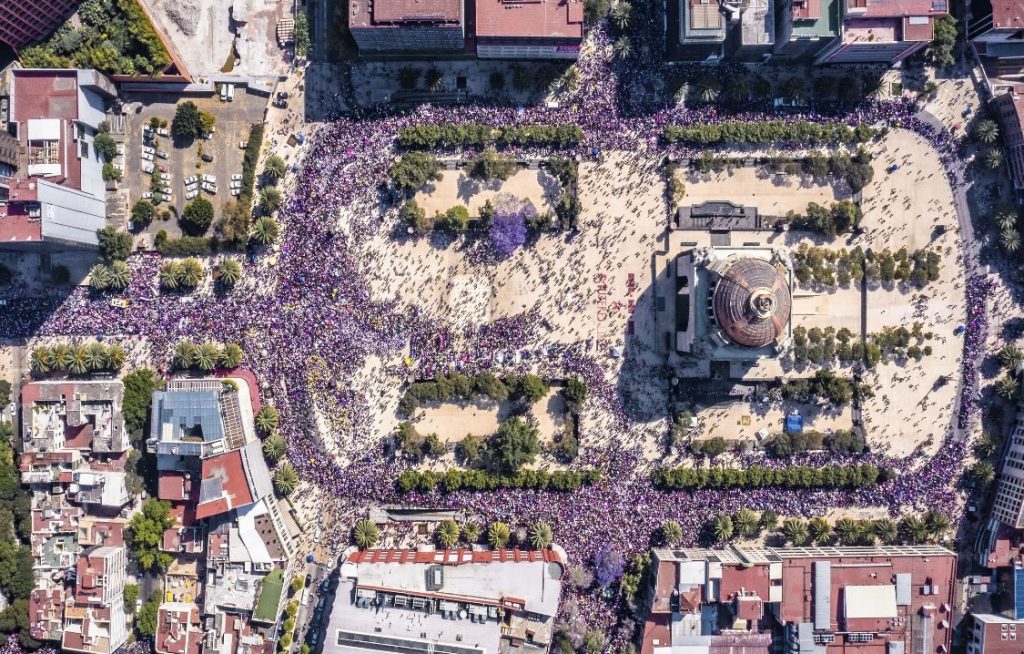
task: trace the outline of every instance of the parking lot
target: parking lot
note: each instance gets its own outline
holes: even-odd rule
[[[141,103],[137,111],[129,115],[125,137],[125,168],[123,185],[127,188],[129,208],[151,190],[152,175],[143,172],[143,163],[166,167],[167,173],[161,175],[171,192],[170,200],[156,204],[158,213],[169,208],[179,216],[187,202],[185,184],[186,177],[212,175],[216,181],[216,193],[199,192],[213,203],[218,218],[220,207],[233,197],[230,191],[231,175],[241,173],[244,151],[238,144],[248,139],[250,125],[261,121],[267,101],[266,96],[248,93],[238,85],[232,102],[222,102],[219,96],[190,98],[200,110],[214,114],[216,121],[212,138],[189,140],[174,139],[169,132],[177,105],[167,101],[164,95],[138,95],[128,98],[132,102]],[[157,218],[145,232],[152,235],[164,228],[172,238],[182,235],[176,219],[164,221]],[[148,126],[153,117],[167,121],[166,135],[157,134],[153,140],[144,141],[144,126]],[[156,153],[151,163],[143,158],[143,146],[153,149]]]

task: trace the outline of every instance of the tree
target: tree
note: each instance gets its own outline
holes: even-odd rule
[[[193,342],[187,340],[183,340],[176,346],[172,357],[172,361],[175,366],[182,369],[188,369],[193,367],[197,364],[198,348]]]
[[[377,543],[379,536],[379,532],[376,524],[368,519],[361,519],[355,525],[353,532],[353,538],[358,547],[365,549],[371,548]]]
[[[807,524],[802,520],[795,518],[789,518],[784,521],[782,529],[783,536],[787,542],[795,546],[800,546],[806,544],[808,537],[808,533]]]
[[[439,524],[435,531],[435,538],[439,546],[446,548],[451,548],[458,542],[461,530],[457,522],[451,519],[446,519]]]
[[[106,364],[106,349],[100,342],[95,342],[86,347],[86,363],[89,370],[94,371],[100,370],[104,368]]]
[[[268,246],[275,242],[279,237],[280,229],[278,222],[272,218],[264,216],[254,221],[252,239],[263,246]]]
[[[106,162],[112,162],[117,156],[117,145],[115,141],[109,133],[98,133],[93,140],[93,146],[96,151],[101,154]]]
[[[124,261],[117,260],[112,262],[106,269],[105,273],[107,288],[114,291],[122,291],[127,288],[131,280],[131,272],[127,265]]]
[[[493,147],[488,147],[470,161],[467,167],[467,173],[471,178],[482,181],[487,181],[493,179],[507,180],[518,171],[518,163],[510,157],[499,155]]]
[[[1004,159],[1002,151],[999,148],[993,147],[986,150],[983,155],[983,162],[986,167],[993,170],[997,169],[1001,167]]]
[[[197,348],[196,357],[196,367],[205,372],[209,372],[216,368],[219,358],[219,350],[216,345],[209,343],[203,343]]]
[[[742,538],[748,538],[753,536],[756,532],[758,525],[758,516],[752,510],[745,508],[741,508],[734,514],[732,519],[736,534]]]
[[[594,561],[595,577],[598,585],[602,588],[607,588],[619,578],[620,578],[625,570],[625,562],[622,555],[612,549],[610,543],[604,543],[595,554]]]
[[[943,513],[935,511],[929,511],[926,515],[925,521],[929,532],[934,538],[941,539],[949,530],[951,526],[951,522],[948,516]]]
[[[428,218],[424,209],[420,207],[415,200],[410,199],[403,204],[399,212],[400,220],[405,224],[413,229],[417,233],[422,235],[428,233],[434,228],[435,224],[433,217]]]
[[[442,216],[441,220],[437,221],[436,226],[445,229],[455,232],[465,232],[469,226],[469,216],[468,209],[462,205],[457,205],[450,208]]]
[[[275,492],[282,497],[286,497],[294,491],[298,483],[298,475],[294,467],[289,463],[285,463],[273,474],[273,484]]]
[[[287,168],[283,159],[279,156],[275,154],[269,156],[266,161],[264,167],[264,176],[269,180],[274,183],[285,176]]]
[[[182,288],[191,289],[197,287],[202,280],[204,272],[202,265],[198,259],[190,257],[179,262],[176,271],[176,277],[178,286]]]
[[[918,516],[911,515],[903,518],[900,522],[900,528],[899,530],[902,534],[904,541],[910,544],[919,544],[923,543],[927,540],[928,532],[926,523]]]
[[[503,474],[516,474],[523,465],[533,462],[539,452],[538,430],[518,416],[506,419],[500,426],[497,433],[491,437],[489,445],[491,464],[497,471]]]
[[[611,21],[617,30],[624,31],[629,27],[632,11],[632,7],[630,3],[624,0],[620,0],[612,10],[610,15]]]
[[[136,619],[135,626],[142,635],[150,637],[155,636],[157,628],[157,620],[161,597],[159,592],[155,592],[151,598],[144,603]]]
[[[420,152],[409,152],[402,156],[400,160],[392,165],[389,173],[393,182],[398,188],[407,192],[414,192],[418,190],[430,181],[439,181],[442,177],[440,170],[440,165],[435,157],[431,154]]]
[[[783,87],[783,94],[791,103],[801,103],[806,99],[807,93],[807,86],[805,78],[801,77],[791,77],[784,82]]]
[[[858,529],[857,522],[851,518],[845,517],[836,521],[835,528],[835,533],[841,545],[850,545],[857,541]]]
[[[928,48],[927,53],[932,63],[938,68],[946,68],[955,64],[955,59],[953,51],[957,36],[957,21],[955,17],[947,14],[935,19],[933,26],[933,39]]]
[[[508,542],[511,536],[510,528],[503,522],[497,521],[491,523],[488,528],[487,539],[490,545],[494,548],[503,548]]]
[[[1017,345],[1013,343],[1008,343],[999,351],[999,359],[1004,368],[1013,372],[1024,362],[1024,351]]]
[[[832,529],[827,519],[821,516],[818,516],[811,519],[808,524],[808,530],[811,541],[817,544],[822,544],[827,542],[831,536]]]
[[[760,518],[760,527],[764,530],[770,532],[774,531],[778,525],[779,516],[776,512],[770,509],[762,511]]]
[[[174,519],[170,514],[170,503],[151,498],[143,503],[142,511],[133,516],[125,533],[125,539],[142,569],[158,572],[164,569],[172,562],[173,558],[170,554],[159,549],[165,531],[174,525]]]
[[[168,290],[173,290],[178,288],[179,270],[180,266],[178,262],[172,260],[162,264],[159,273],[159,281],[161,286]]]
[[[1007,253],[1012,254],[1016,253],[1020,249],[1021,239],[1018,230],[1013,227],[1008,227],[1003,229],[1002,229],[999,235],[999,244]]]
[[[1000,230],[1011,229],[1015,229],[1017,224],[1017,211],[1012,207],[1002,206],[995,212],[994,220],[997,226]]]
[[[142,433],[149,415],[152,393],[162,387],[162,382],[152,369],[143,368],[126,374],[123,379],[124,389],[122,404],[122,414],[124,418],[126,429],[133,439],[141,439]]]
[[[156,214],[156,209],[149,200],[141,199],[136,202],[133,206],[131,212],[132,221],[141,226],[148,226],[152,221]]]
[[[683,535],[681,526],[679,522],[674,520],[667,520],[661,524],[661,539],[666,546],[677,546],[681,540]]]
[[[209,228],[213,221],[214,215],[214,209],[212,203],[204,197],[200,196],[195,198],[185,205],[182,216],[181,222],[185,232],[192,236],[203,236]]]
[[[547,548],[551,542],[553,536],[551,526],[541,520],[532,525],[529,534],[530,543],[533,548],[538,550]]]
[[[70,367],[73,357],[73,351],[66,343],[60,343],[53,348],[53,369],[60,371],[65,371]]]
[[[994,121],[990,119],[986,119],[979,122],[974,131],[974,138],[983,144],[990,145],[996,142],[999,137],[999,131],[998,124]]]
[[[573,376],[567,379],[565,387],[562,392],[569,410],[578,413],[586,399],[588,390],[586,384],[579,377]]]
[[[202,133],[209,134],[213,132],[216,124],[216,118],[214,114],[204,111],[200,111],[199,115],[200,127]]]
[[[281,206],[283,201],[283,197],[281,193],[277,188],[270,186],[262,189],[260,193],[259,207],[262,213],[269,215],[277,211]]]
[[[994,481],[995,477],[995,471],[991,463],[987,461],[977,461],[970,467],[970,476],[974,479],[976,483],[982,487],[986,487]]]
[[[433,92],[438,92],[443,89],[444,75],[442,71],[436,67],[432,67],[427,72],[425,78],[426,84],[428,89]]]
[[[611,6],[611,0],[584,0],[584,15],[586,24],[595,24],[607,15]]]
[[[489,239],[495,252],[504,257],[510,256],[515,250],[526,242],[526,222],[524,216],[518,212],[505,213],[496,211],[489,230]]]
[[[716,540],[720,542],[724,542],[730,540],[734,534],[734,527],[733,522],[730,516],[725,514],[719,514],[712,520],[711,527],[711,532]]]
[[[890,518],[882,518],[875,521],[874,527],[874,531],[876,535],[883,544],[894,544],[898,539],[898,530],[896,525]]]
[[[699,79],[696,86],[699,99],[705,103],[712,103],[717,100],[721,90],[721,86],[718,80],[710,76],[704,76]]]
[[[461,536],[464,542],[468,544],[475,544],[479,539],[481,532],[481,528],[478,522],[470,520],[463,524],[461,528]]]
[[[171,129],[172,133],[177,137],[188,139],[194,138],[200,134],[202,127],[200,112],[194,102],[190,101],[185,101],[177,106]]]
[[[258,430],[264,433],[269,433],[274,430],[279,426],[280,416],[278,410],[272,405],[263,405],[255,417],[255,424]]]
[[[628,36],[622,35],[615,42],[613,48],[616,56],[621,59],[627,59],[633,52],[631,40]]]
[[[284,440],[280,435],[275,433],[265,439],[262,446],[264,457],[271,466],[277,463],[284,455],[286,451],[286,444]]]
[[[248,199],[244,203],[234,200],[230,200],[222,206],[222,216],[215,226],[215,231],[218,236],[228,243],[238,246],[244,244],[249,235],[251,212]]]
[[[80,344],[73,349],[70,363],[68,367],[69,372],[76,375],[84,375],[89,371],[89,367],[87,357],[87,351],[85,347]]]
[[[130,614],[134,614],[136,610],[136,602],[140,595],[140,588],[138,584],[128,584],[124,585],[124,603],[125,611]]]
[[[606,641],[603,633],[597,629],[590,629],[584,636],[582,640],[582,651],[588,654],[599,654],[605,650]]]
[[[235,286],[240,279],[242,272],[241,266],[236,259],[227,258],[221,261],[216,270],[217,281],[226,288],[231,288]]]
[[[410,66],[405,66],[399,70],[399,85],[402,90],[412,90],[416,88],[421,72],[418,68]]]
[[[239,367],[243,358],[243,352],[241,347],[236,343],[227,343],[221,350],[219,360],[221,367],[228,369],[234,369]]]
[[[110,285],[110,271],[109,267],[103,264],[98,264],[89,271],[89,282],[90,288],[96,291],[103,291],[108,289]]]
[[[1019,384],[1015,377],[1007,373],[995,383],[995,391],[997,395],[1006,400],[1012,400],[1016,399],[1019,393]]]
[[[101,229],[97,230],[98,246],[101,257],[108,262],[115,260],[124,260],[130,255],[132,246],[132,239],[130,235],[108,226]]]
[[[305,11],[300,11],[295,13],[294,18],[294,44],[296,57],[304,57],[307,55],[310,45],[310,41],[308,17]]]

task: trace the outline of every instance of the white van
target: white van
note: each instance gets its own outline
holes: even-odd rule
[[[220,84],[220,97],[221,101],[227,101],[227,89],[228,85],[224,84]]]
[[[227,85],[227,100],[228,102],[232,102],[234,97],[234,85]]]

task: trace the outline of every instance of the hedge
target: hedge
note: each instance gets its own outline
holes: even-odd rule
[[[685,490],[709,488],[715,489],[739,487],[754,488],[780,487],[785,488],[816,488],[821,489],[860,488],[883,482],[894,477],[894,470],[887,468],[880,469],[871,463],[851,466],[790,466],[780,467],[750,466],[746,468],[728,468],[718,467],[697,469],[684,467],[670,468],[660,467],[652,476],[653,486],[665,490]]]
[[[408,127],[400,129],[397,138],[399,145],[405,148],[424,149],[432,149],[440,147],[459,147],[482,146],[492,144],[504,145],[570,147],[579,144],[583,138],[583,133],[580,127],[573,125],[553,125],[492,126],[476,123],[454,125],[425,125]]]
[[[168,239],[155,243],[158,251],[165,256],[195,256],[206,255],[217,249],[213,240],[209,238],[201,237],[184,236],[177,239]]]
[[[869,140],[877,133],[869,126],[863,124],[853,128],[843,123],[820,123],[805,121],[775,121],[726,121],[716,124],[703,124],[686,126],[674,125],[667,125],[663,132],[663,139],[670,143],[680,142],[695,145],[705,145],[725,143],[760,143],[797,142],[807,144],[829,143],[834,144],[861,142]]]
[[[264,126],[261,122],[251,125],[250,132],[243,159],[242,178],[242,185],[238,200],[248,212],[251,208],[255,178],[255,172],[264,133]]]
[[[513,475],[501,475],[481,470],[469,469],[451,469],[443,473],[409,470],[400,474],[395,483],[400,492],[407,493],[415,490],[425,492],[440,490],[444,492],[454,492],[459,490],[488,491],[503,489],[524,489],[547,490],[566,492],[578,490],[581,486],[594,484],[602,480],[602,473],[593,467],[579,471],[553,471],[524,469]]]

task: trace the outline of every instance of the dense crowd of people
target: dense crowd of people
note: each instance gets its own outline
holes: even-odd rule
[[[145,336],[156,356],[167,356],[180,339],[243,343],[247,366],[256,373],[266,398],[280,409],[289,458],[305,479],[336,499],[338,525],[349,525],[371,503],[399,501],[393,483],[403,465],[386,456],[383,433],[376,451],[347,453],[353,462],[343,467],[321,446],[314,414],[326,411],[353,432],[371,428],[371,399],[348,383],[370,355],[390,361],[408,345],[416,369],[408,375],[427,378],[455,368],[467,373],[508,368],[505,357],[535,344],[544,317],[531,313],[494,321],[460,333],[415,306],[415,299],[373,300],[359,248],[382,227],[373,214],[393,156],[396,130],[407,125],[473,122],[492,124],[578,124],[586,140],[573,154],[585,159],[605,150],[659,148],[658,136],[666,124],[713,123],[720,119],[762,120],[781,116],[763,111],[729,115],[712,105],[693,108],[673,107],[639,117],[621,117],[616,107],[616,75],[600,56],[580,61],[580,91],[563,108],[478,106],[424,107],[404,114],[380,107],[340,116],[308,145],[293,194],[278,215],[284,226],[277,265],[265,271],[276,278],[269,293],[198,296],[189,302],[157,288],[158,254],[131,256],[132,284],[122,295],[132,301],[127,308],[111,307],[109,298],[80,287],[61,300],[16,299],[0,317],[0,335],[6,338],[58,335],[103,336],[107,342],[127,342]],[[502,519],[518,525],[541,519],[551,524],[572,565],[589,564],[598,549],[607,544],[627,558],[647,548],[659,524],[670,518],[682,523],[685,542],[694,543],[709,517],[743,507],[773,510],[782,515],[808,515],[826,507],[883,506],[895,513],[907,507],[952,509],[956,502],[952,482],[965,456],[965,445],[948,438],[936,456],[923,463],[915,457],[884,463],[901,471],[895,480],[858,490],[706,490],[689,493],[657,492],[644,473],[639,451],[587,448],[585,435],[580,465],[601,467],[606,480],[568,495],[515,489],[489,493],[411,494],[402,500],[415,505],[463,507],[483,520]],[[586,381],[592,400],[613,411],[622,426],[629,422],[628,412],[586,342],[536,354],[520,366],[533,365],[556,376],[578,375]],[[954,161],[956,145],[948,131],[939,132],[916,118],[910,102],[870,100],[846,115],[829,115],[812,111],[784,115],[792,120],[862,122],[911,129],[929,139],[948,168]],[[973,278],[967,288],[969,315],[966,330],[960,427],[976,412],[976,365],[985,335],[985,281]],[[621,641],[630,634],[613,632],[616,603],[600,595],[569,589],[582,620]],[[684,156],[697,151],[675,144],[667,149]]]

